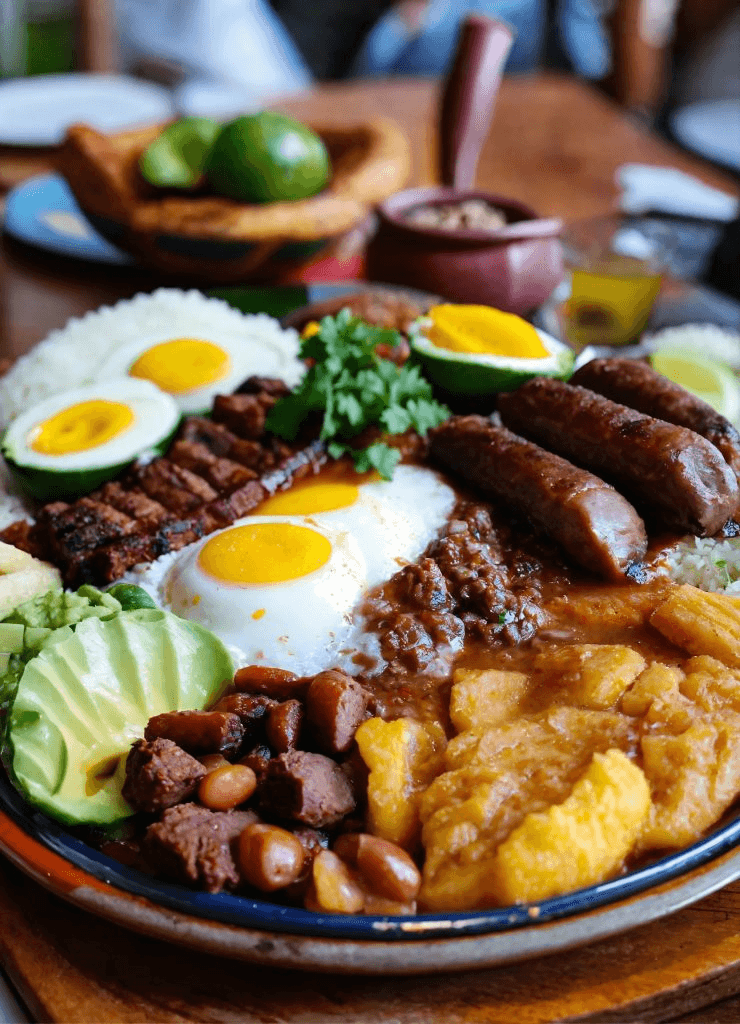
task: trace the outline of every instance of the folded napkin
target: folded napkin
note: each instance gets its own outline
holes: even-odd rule
[[[740,213],[740,200],[705,184],[692,176],[673,168],[634,164],[625,164],[617,169],[616,179],[623,192],[620,198],[620,208],[628,214],[643,214],[649,212],[658,212],[671,215],[726,222],[734,220]]]

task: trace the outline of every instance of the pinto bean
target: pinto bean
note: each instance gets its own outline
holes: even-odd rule
[[[421,883],[421,874],[408,853],[394,843],[367,833],[348,833],[339,837],[333,847],[335,853],[343,860],[357,869],[373,895],[384,899],[401,903],[413,902],[418,894]]]
[[[247,882],[264,892],[271,892],[285,887],[296,881],[302,873],[305,857],[304,846],[297,837],[288,831],[273,825],[257,823],[246,827],[239,837],[238,850],[238,865],[242,875]]]
[[[210,772],[201,780],[198,790],[198,798],[203,805],[214,811],[225,811],[230,810],[247,800],[254,792],[256,788],[256,776],[252,769],[244,765],[226,763]]]
[[[320,911],[351,914],[360,913],[364,904],[365,894],[345,863],[334,852],[323,850],[314,857],[312,869],[312,881],[305,899],[306,908]]]

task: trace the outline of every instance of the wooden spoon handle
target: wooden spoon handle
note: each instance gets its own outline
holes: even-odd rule
[[[459,189],[467,189],[473,186],[480,151],[488,130],[506,58],[513,42],[513,33],[509,26],[495,19],[480,15],[471,15],[464,21],[455,58],[444,88],[441,105],[439,125],[440,139],[440,179],[442,184]]]

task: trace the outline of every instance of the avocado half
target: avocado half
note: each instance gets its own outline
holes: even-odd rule
[[[171,710],[202,709],[214,701],[233,674],[233,662],[222,642],[205,628],[161,610],[143,609],[120,613],[107,620],[89,617],[73,628],[66,626],[52,632],[37,655],[26,664],[10,714],[7,734],[14,780],[28,801],[65,824],[110,824],[134,813],[122,795],[126,757],[133,741],[143,736],[149,718]]]

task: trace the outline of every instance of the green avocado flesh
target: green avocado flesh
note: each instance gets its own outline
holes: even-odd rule
[[[224,645],[205,628],[163,611],[143,609],[120,613],[107,620],[89,618],[72,627],[58,628],[47,638],[38,655],[25,666],[11,710],[8,731],[14,777],[24,796],[51,816],[66,823],[109,824],[134,813],[121,794],[126,757],[132,742],[143,735],[149,717],[172,710],[201,709],[211,703],[234,673],[232,661]]]
[[[329,156],[322,140],[311,129],[281,114],[269,111],[241,117],[225,125],[212,146],[206,164],[206,174],[210,185],[216,193],[242,202],[259,203],[278,201],[295,201],[314,195],[327,184],[330,174]]]
[[[168,126],[144,152],[139,159],[139,168],[144,178],[152,185],[164,188],[191,188],[198,184],[202,177],[205,164],[212,145],[221,128],[219,123],[209,118],[197,117],[185,117]]]
[[[548,340],[549,356],[538,359],[524,359],[481,354],[460,353],[439,348],[420,333],[411,339],[411,346],[416,358],[422,363],[426,376],[446,393],[463,396],[480,397],[517,389],[534,376],[545,376],[566,379],[572,374],[575,354],[572,349],[552,338]]]
[[[41,468],[31,465],[22,465],[13,458],[9,450],[3,452],[8,467],[24,491],[42,502],[75,498],[88,495],[106,482],[121,474],[132,463],[136,453],[119,464],[101,467],[72,470]],[[150,451],[158,455],[165,453],[173,439],[178,425],[160,442],[151,446]]]

